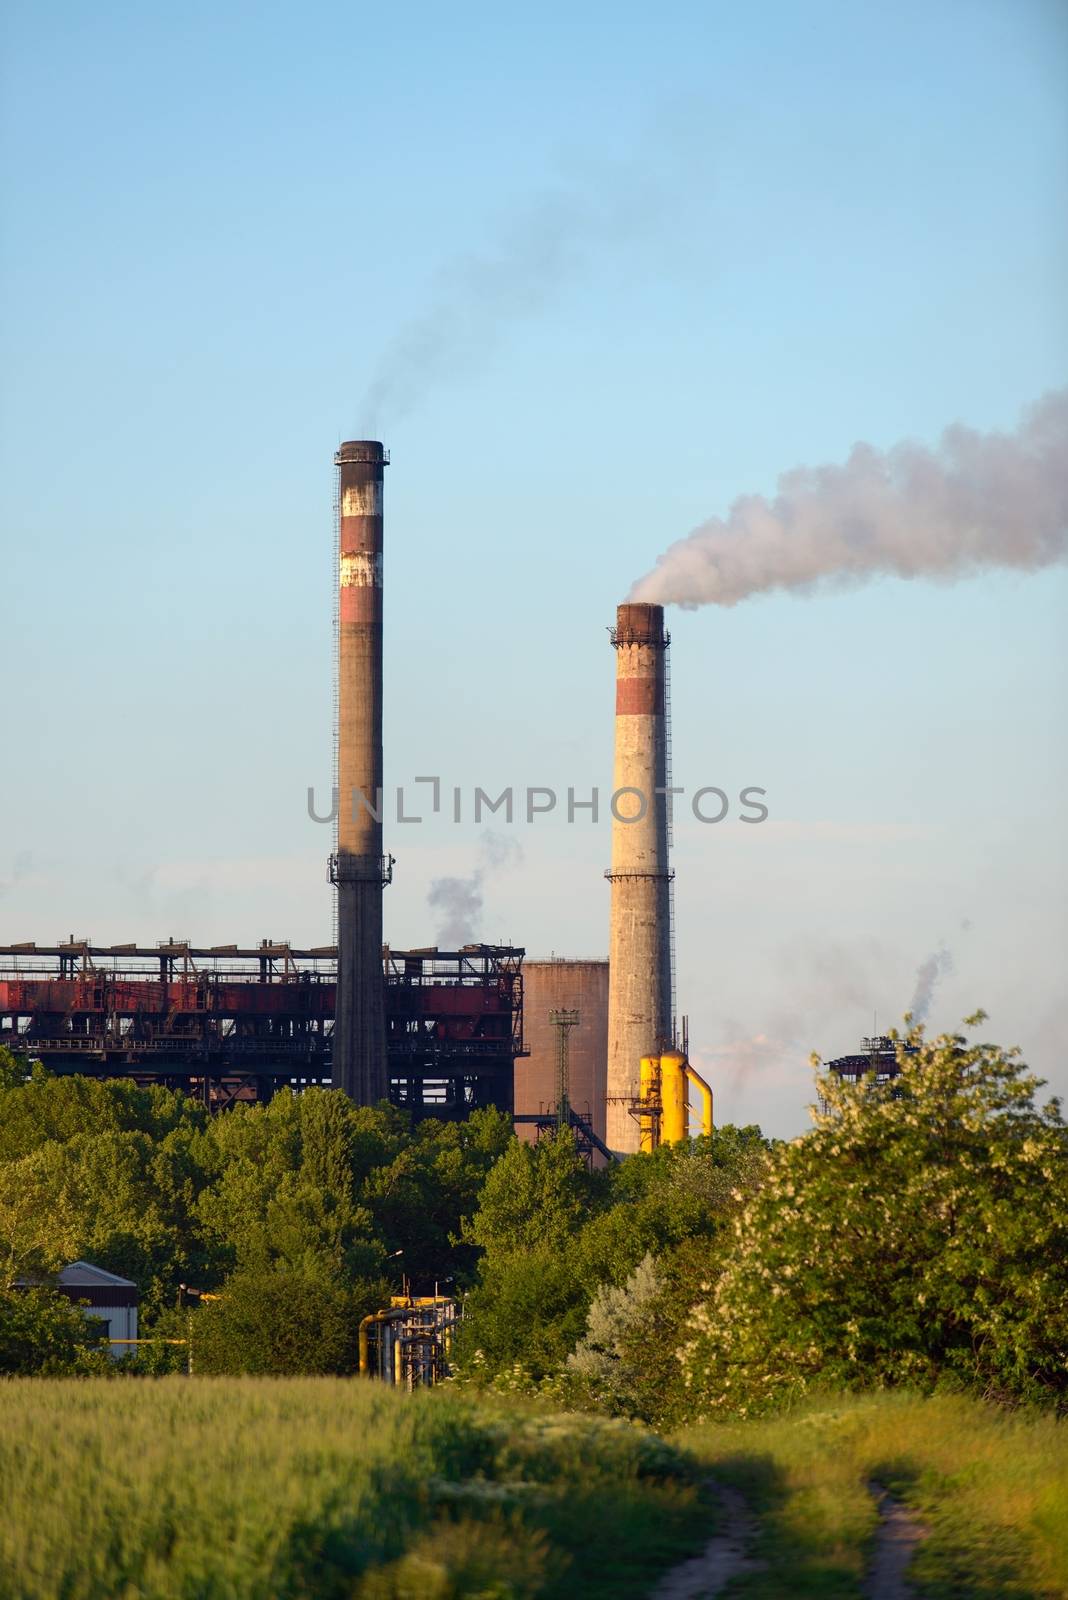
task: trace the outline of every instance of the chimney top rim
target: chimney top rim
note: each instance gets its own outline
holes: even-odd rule
[[[335,464],[365,463],[387,465],[390,459],[389,454],[380,440],[350,440],[341,444],[334,457]]]

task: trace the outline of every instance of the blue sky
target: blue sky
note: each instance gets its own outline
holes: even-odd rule
[[[433,772],[461,786],[610,783],[613,661],[604,630],[629,585],[671,541],[797,464],[842,460],[854,442],[934,441],[949,422],[1004,429],[1068,370],[1066,203],[1068,16],[1056,4],[982,1],[882,7],[812,4],[537,7],[200,6],[10,6],[2,33],[3,296],[0,472],[8,706],[0,870],[0,937],[327,939],[326,833],[305,816],[305,788],[330,783],[331,453],[368,425],[366,392],[414,333],[429,358],[381,429],[394,457],[387,480],[387,781]],[[907,1005],[917,965],[944,942],[954,961],[931,1010],[939,1027],[984,1004],[993,1037],[1019,1042],[1036,1068],[1068,1090],[1061,992],[1066,951],[1064,571],[935,585],[884,581],[844,594],[756,599],[729,611],[672,612],[676,781],[768,789],[767,825],[680,826],[676,851],[680,998],[724,1115],[788,1134],[804,1126],[810,1048],[840,1054]],[[515,830],[523,855],[486,878],[483,935],[522,941],[532,954],[601,955],[606,947],[608,831],[552,819]],[[433,939],[430,881],[477,867],[477,831],[439,821],[389,832],[397,873],[387,898],[387,934],[397,946]]]

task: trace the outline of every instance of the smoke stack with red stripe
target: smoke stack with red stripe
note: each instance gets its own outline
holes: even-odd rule
[[[372,1104],[388,1096],[384,1006],[382,894],[391,874],[391,862],[383,858],[382,822],[383,745],[382,728],[383,654],[383,486],[388,455],[379,441],[353,441],[343,444],[336,455],[339,524],[338,673],[338,792],[337,851],[331,859],[331,876],[337,887],[338,937],[336,1013],[332,1047],[332,1082],[359,1104]]]
[[[670,1044],[672,1035],[671,908],[667,813],[666,653],[670,637],[665,631],[662,605],[631,603],[618,606],[616,626],[611,636],[617,659],[614,782],[612,837],[610,948],[606,1138],[611,1150],[626,1154],[639,1150],[639,1122],[630,1112],[640,1093],[640,1060]]]

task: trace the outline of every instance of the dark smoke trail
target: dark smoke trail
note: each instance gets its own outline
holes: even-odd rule
[[[444,877],[433,881],[427,896],[428,904],[439,916],[436,938],[438,946],[445,949],[456,948],[474,941],[483,906],[482,875],[477,872],[466,878]]]
[[[638,176],[632,166],[579,175],[580,184],[538,196],[501,229],[495,244],[482,254],[465,257],[441,272],[431,303],[389,341],[362,402],[359,415],[369,436],[376,436],[408,413],[428,389],[478,367],[488,358],[509,326],[542,312],[571,280],[579,276],[599,248],[645,238],[662,202],[649,174]]]
[[[940,979],[953,971],[952,958],[947,948],[943,947],[923,961],[917,972],[914,994],[908,1009],[914,1021],[918,1023],[926,1021],[932,1001],[935,989]]]
[[[463,877],[446,877],[433,880],[427,895],[428,904],[439,916],[436,938],[440,949],[455,948],[476,941],[484,901],[483,886],[488,875],[506,866],[518,863],[522,858],[522,849],[517,840],[486,832],[482,837],[479,846],[479,864],[470,875]]]
[[[773,500],[757,495],[737,499],[725,519],[714,517],[660,555],[655,568],[633,586],[629,599],[694,607],[705,604],[731,605],[760,592],[848,586],[876,576],[955,578],[997,568],[1036,570],[1065,559],[1068,548],[1068,389],[1050,394],[1030,409],[1015,434],[980,433],[958,424],[947,429],[935,451],[907,441],[884,453],[867,444],[856,444],[845,465],[799,468],[781,476]]]

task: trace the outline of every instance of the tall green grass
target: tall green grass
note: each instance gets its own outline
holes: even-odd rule
[[[728,1424],[707,1424],[684,1431],[678,1438],[720,1478],[744,1490],[761,1519],[759,1550],[767,1569],[735,1581],[726,1593],[755,1600],[777,1600],[781,1596],[859,1597],[878,1519],[870,1483],[881,1483],[914,1510],[928,1531],[909,1572],[917,1593],[933,1600],[1016,1600],[1068,1596],[1068,1425],[1050,1416],[1010,1413],[959,1396],[924,1398],[893,1392],[861,1397],[834,1396],[816,1400],[783,1416]]]
[[[329,1379],[10,1380],[0,1384],[0,1592],[6,1600],[412,1600],[512,1600],[643,1595],[660,1572],[701,1543],[709,1523],[684,1458],[674,1447],[629,1424],[487,1406],[444,1392],[407,1397],[373,1384]]]
[[[914,1508],[929,1530],[911,1574],[917,1591],[931,1600],[1010,1600],[1068,1595],[1068,1428],[1051,1417],[1009,1414],[960,1397],[829,1396],[783,1416],[693,1428],[672,1444],[630,1424],[481,1400],[446,1391],[407,1397],[379,1385],[332,1379],[167,1380],[8,1380],[0,1384],[0,1597],[4,1600],[488,1600],[635,1600],[714,1531],[696,1482],[709,1473],[744,1490],[758,1516],[764,1570],[734,1580],[726,1594],[757,1600],[794,1596],[859,1597],[878,1519],[869,1483],[878,1480]]]

